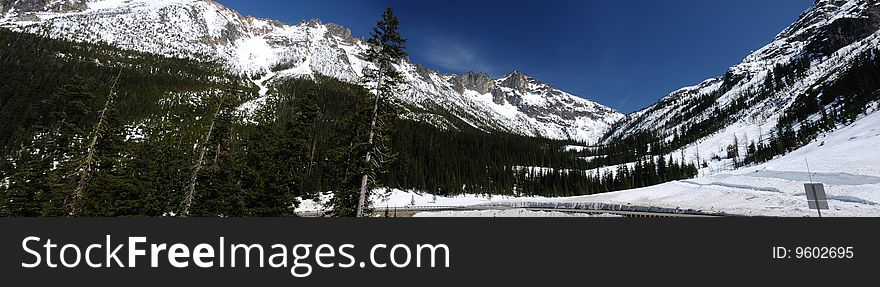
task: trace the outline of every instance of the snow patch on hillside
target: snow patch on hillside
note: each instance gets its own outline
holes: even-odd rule
[[[250,120],[253,116],[256,110],[260,109],[261,107],[265,106],[268,96],[269,89],[268,82],[276,76],[276,73],[269,70],[263,77],[257,80],[253,80],[254,83],[259,89],[258,93],[259,97],[250,101],[246,102],[237,108],[237,111],[242,115],[245,120]]]
[[[28,13],[20,13],[13,10],[0,17],[0,27],[75,41],[110,43],[120,47],[172,57],[182,57],[224,63],[231,71],[253,77],[275,69],[278,74],[261,82],[263,88],[275,80],[288,77],[300,77],[320,74],[351,83],[360,83],[365,68],[371,65],[364,60],[368,45],[361,39],[352,37],[349,30],[338,25],[309,20],[292,25],[272,20],[244,16],[213,1],[181,0],[88,0],[88,8],[82,11],[77,10]],[[526,87],[530,91],[519,96],[525,106],[546,108],[549,112],[523,109],[506,102],[495,104],[491,95],[465,94],[453,88],[448,77],[405,60],[399,66],[406,83],[395,95],[402,103],[437,114],[454,116],[480,130],[509,132],[521,135],[595,142],[605,131],[610,124],[623,116],[612,109],[557,90],[545,84],[529,83]],[[241,108],[249,111],[258,110],[265,102],[265,95]],[[441,129],[454,119],[439,121],[431,117],[407,115],[411,118],[432,118],[428,123],[442,123]]]
[[[823,216],[880,216],[880,151],[880,112],[873,112],[851,124],[821,137],[814,142],[793,152],[762,164],[737,170],[720,172],[690,180],[677,181],[649,187],[594,195],[564,198],[531,199],[517,199],[512,202],[573,202],[584,203],[591,202],[700,210],[705,212],[760,216],[817,216],[816,210],[808,210],[803,184],[811,180],[806,167],[805,158],[809,161],[813,181],[825,184],[831,210],[823,211]]]

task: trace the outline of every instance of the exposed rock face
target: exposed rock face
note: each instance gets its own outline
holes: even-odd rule
[[[821,27],[817,33],[812,38],[806,48],[806,53],[813,57],[819,57],[826,56],[856,41],[864,39],[877,31],[880,26],[880,19],[877,12],[880,11],[880,7],[871,7],[871,13],[866,13],[864,18],[844,18],[836,19],[828,25]]]
[[[513,89],[522,93],[527,91],[527,89],[530,77],[521,72],[517,71],[514,71],[504,77],[499,86],[507,87]]]
[[[350,43],[353,39],[351,30],[343,26],[333,23],[327,23],[326,26],[330,35],[333,36],[338,37]]]
[[[465,89],[475,91],[481,94],[487,94],[493,86],[492,80],[488,74],[479,72],[475,72],[471,71],[463,75],[454,77],[450,80],[453,84],[455,88],[459,93],[463,93]]]
[[[596,136],[595,132],[603,129],[624,116],[612,109],[586,99],[580,98],[565,92],[518,71],[514,71],[497,79],[490,79],[486,73],[469,72],[463,75],[454,75],[449,77],[449,83],[458,93],[479,97],[481,101],[489,101],[490,108],[508,113],[511,120],[531,122],[522,128],[529,129],[536,127],[563,127],[549,129],[544,131],[532,130],[535,134],[548,133],[557,134],[552,138],[561,138],[580,139],[589,141]]]
[[[246,32],[241,30],[239,26],[234,23],[230,22],[225,27],[222,31],[220,35],[219,43],[223,43],[226,44],[231,43],[246,36]]]

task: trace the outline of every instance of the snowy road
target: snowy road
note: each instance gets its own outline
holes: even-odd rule
[[[391,217],[716,217],[716,215],[683,213],[638,211],[570,208],[562,207],[529,207],[521,206],[517,207],[504,205],[476,205],[472,206],[417,206],[389,207],[375,208],[373,215],[380,217],[386,216]],[[297,214],[303,217],[325,217],[325,211],[311,211]]]

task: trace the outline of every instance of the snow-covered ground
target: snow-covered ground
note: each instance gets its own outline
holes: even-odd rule
[[[465,195],[449,197],[439,196],[434,196],[430,194],[411,191],[404,191],[396,189],[390,190],[376,190],[371,197],[374,207],[379,208],[399,208],[416,206],[417,207],[448,207],[465,206],[510,201],[518,198],[509,196]],[[325,204],[330,200],[331,195],[327,194],[318,199],[300,199],[300,205],[294,210],[298,213],[307,212],[312,212],[326,210]],[[541,197],[525,197],[519,199],[538,200],[547,199]]]
[[[508,218],[519,217],[622,217],[622,216],[610,214],[565,213],[561,212],[534,211],[523,209],[508,209],[504,210],[484,210],[462,211],[449,211],[427,212],[421,212],[414,215],[414,217],[504,217]]]
[[[237,108],[237,111],[246,119],[250,119],[254,114],[256,110],[265,105],[267,100],[269,89],[267,82],[268,81],[275,77],[276,73],[269,70],[264,76],[257,80],[253,80],[254,83],[259,89],[258,93],[259,97],[250,101],[246,102]]]
[[[580,197],[533,199],[516,199],[508,202],[528,202],[601,203],[700,210],[707,212],[759,216],[817,216],[817,211],[808,209],[803,184],[811,180],[805,162],[809,162],[813,181],[824,183],[829,200],[830,210],[823,211],[823,216],[880,216],[880,112],[874,112],[849,125],[825,135],[805,147],[760,165],[705,175],[696,179],[679,181],[643,188]]]
[[[880,112],[873,112],[851,124],[822,136],[807,146],[763,164],[729,171],[713,172],[704,171],[704,175],[695,179],[671,182],[654,186],[595,195],[561,198],[514,197],[469,195],[457,197],[435,197],[429,194],[397,190],[376,192],[373,197],[374,207],[437,206],[468,206],[486,204],[501,205],[527,202],[534,203],[598,203],[667,208],[688,209],[712,213],[720,213],[755,216],[784,216],[788,217],[817,216],[816,211],[808,209],[803,184],[810,181],[810,175],[807,171],[805,159],[809,162],[813,181],[825,184],[830,210],[823,210],[823,216],[880,216]],[[422,217],[539,217],[592,216],[566,213],[529,211],[522,209],[497,210],[420,212],[416,216]],[[301,212],[322,210],[319,202],[314,200],[303,200],[297,211]]]

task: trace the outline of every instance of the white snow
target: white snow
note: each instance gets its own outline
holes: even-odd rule
[[[730,73],[743,78],[724,91],[712,106],[702,111],[696,111],[695,116],[673,123],[671,115],[679,115],[686,112],[685,107],[692,103],[697,96],[712,94],[721,91],[722,82],[720,78],[711,78],[698,85],[680,89],[666,96],[658,103],[628,116],[614,132],[611,140],[639,131],[652,130],[663,132],[673,131],[703,120],[717,107],[724,107],[739,99],[747,100],[761,90],[766,79],[777,64],[787,64],[801,56],[808,43],[803,36],[817,33],[818,29],[831,24],[835,19],[859,17],[866,12],[869,1],[852,0],[823,3],[804,14],[802,18],[781,33],[770,43],[745,57],[742,62],[730,68]],[[880,33],[876,32],[864,39],[856,41],[821,59],[814,60],[804,75],[767,98],[754,104],[740,114],[734,115],[736,122],[715,134],[710,135],[698,141],[700,158],[705,159],[713,154],[718,155],[720,150],[732,143],[735,135],[741,140],[744,135],[751,141],[757,140],[762,133],[765,140],[767,135],[776,124],[780,114],[794,102],[796,96],[803,94],[820,83],[832,81],[851,66],[854,59],[880,46]],[[689,161],[696,161],[697,145],[692,145],[684,148]]]
[[[265,104],[271,81],[282,77],[322,74],[353,83],[358,81],[368,64],[362,58],[368,46],[360,39],[342,39],[329,33],[327,25],[313,21],[292,25],[240,15],[212,1],[182,0],[90,0],[86,11],[35,13],[37,21],[19,20],[15,10],[0,17],[0,26],[17,30],[88,42],[107,42],[126,48],[164,55],[223,61],[235,71],[250,75],[263,74],[255,83],[260,89],[260,97],[241,106],[239,110],[249,114]],[[880,155],[877,151],[879,117],[875,111],[849,126],[824,136],[806,147],[758,166],[733,171],[729,160],[711,161],[699,178],[639,189],[589,196],[559,199],[527,199],[469,196],[433,199],[430,195],[400,191],[380,192],[388,195],[374,198],[375,206],[406,206],[414,198],[417,205],[467,205],[500,201],[543,201],[598,202],[685,208],[753,215],[813,216],[804,203],[802,183],[808,179],[803,162],[805,156],[810,162],[814,180],[825,182],[832,201],[828,216],[880,216],[880,181]],[[396,96],[415,107],[442,107],[480,130],[497,130],[558,139],[567,138],[593,142],[622,115],[596,103],[530,81],[523,93],[509,89],[504,92],[518,93],[522,106],[518,107],[506,101],[494,102],[492,95],[469,91],[460,94],[453,88],[449,77],[433,71],[420,70],[415,64],[405,61],[399,66],[406,80],[406,89]],[[737,138],[743,146],[759,138],[766,139],[781,112],[790,105],[794,97],[819,82],[833,79],[858,56],[880,45],[880,35],[874,34],[813,63],[805,77],[739,115],[735,123],[669,155],[686,161],[707,160],[713,155],[724,156],[723,149]],[[839,7],[827,3],[781,33],[772,42],[748,56],[729,71],[745,78],[720,96],[715,104],[721,107],[745,96],[754,94],[775,64],[789,62],[803,50],[807,43],[798,36],[811,33],[836,19],[860,16],[872,1],[848,1]],[[663,98],[660,104],[632,114],[617,131],[616,136],[654,127],[672,130],[704,119],[708,114],[698,111],[695,116],[680,123],[671,123],[670,115],[683,113],[685,105],[698,96],[719,91],[722,83],[717,77],[692,87],[682,88]],[[611,110],[604,118],[579,117],[564,119],[555,114],[537,117],[525,115],[523,107],[541,108],[555,105],[566,112]],[[305,200],[298,210],[316,210],[321,208],[320,202]],[[280,63],[290,64],[287,69],[272,74],[270,67]],[[427,118],[441,125],[444,121],[413,114],[410,118]],[[196,104],[199,97],[182,98]],[[233,38],[221,37],[230,31]],[[613,166],[597,170],[615,170]]]
[[[269,88],[267,82],[275,77],[277,73],[270,71],[272,70],[267,70],[266,74],[258,80],[253,80],[254,84],[259,87],[258,93],[259,97],[250,101],[246,102],[237,108],[237,110],[242,116],[246,120],[250,120],[253,115],[254,115],[255,111],[264,106],[267,100]]]
[[[849,125],[838,130],[820,137],[811,144],[765,164],[761,166],[774,170],[804,170],[804,157],[808,159],[812,172],[823,173],[839,173],[843,172],[865,176],[880,176],[880,111],[875,107],[873,112]]]
[[[649,187],[595,195],[564,198],[526,199],[516,199],[511,202],[554,202],[601,203],[701,210],[707,212],[759,216],[817,216],[816,211],[808,209],[803,184],[810,181],[804,158],[809,161],[813,181],[825,184],[831,210],[823,211],[823,216],[880,216],[880,136],[880,112],[872,112],[850,125],[828,134],[798,150],[760,165],[708,175],[690,180],[677,181]]]
[[[90,10],[99,10],[115,8],[121,6],[129,4],[133,1],[130,0],[91,0],[87,1],[87,5]],[[177,3],[184,3],[193,2],[196,0],[152,0],[150,1],[144,1],[140,3],[136,3],[140,5],[139,6],[147,8],[158,8]]]
[[[143,140],[145,137],[144,129],[144,125],[142,124],[137,124],[139,125],[135,125],[126,127],[127,134],[126,135],[126,141],[135,141],[135,142]]]
[[[514,218],[517,217],[623,217],[621,216],[604,213],[599,214],[581,213],[570,213],[547,211],[534,211],[523,209],[506,209],[504,210],[484,210],[462,211],[451,211],[421,212],[417,213],[412,217],[467,217],[471,218],[488,217]]]
[[[563,150],[569,152],[580,152],[588,149],[590,148],[586,146],[574,145],[567,145],[563,147]]]
[[[269,71],[268,67],[277,62],[277,58],[274,49],[268,44],[263,36],[256,36],[238,41],[238,48],[234,50],[237,55],[237,64],[246,71]]]
[[[35,21],[19,19],[13,11],[0,18],[0,26],[15,30],[80,41],[112,43],[120,47],[173,57],[186,57],[225,63],[231,71],[251,76],[262,74],[279,64],[285,66],[273,77],[262,79],[260,84],[263,89],[273,80],[288,77],[299,77],[321,74],[352,83],[360,83],[364,68],[371,66],[364,59],[368,46],[362,39],[344,37],[329,30],[330,25],[311,20],[292,25],[270,20],[244,16],[213,1],[185,0],[88,0],[88,9],[81,11],[35,13]],[[611,123],[623,116],[608,108],[563,92],[550,94],[551,87],[534,83],[528,85],[530,92],[520,95],[524,105],[561,109],[562,113],[590,111],[601,111],[602,117],[596,118],[588,116],[564,119],[553,114],[546,116],[530,116],[510,103],[494,104],[491,95],[463,94],[452,88],[449,79],[435,71],[423,69],[408,61],[399,64],[406,80],[405,88],[396,95],[399,100],[418,108],[448,110],[455,116],[481,130],[510,132],[524,135],[595,142]],[[251,112],[265,105],[265,95],[242,106],[241,110]],[[430,117],[407,115],[416,119],[431,119],[427,122],[443,128],[450,122]]]
[[[493,101],[493,96],[491,93],[481,94],[471,90],[465,90],[464,95],[468,97],[472,97],[476,99],[484,105],[488,107],[495,112],[500,115],[504,117],[509,119],[513,119],[521,114],[517,107],[506,102],[502,104],[498,104]]]
[[[876,178],[880,175],[878,145],[873,126],[880,125],[875,108],[854,124],[823,136],[810,145],[761,165],[734,170],[732,159],[726,159],[725,148],[737,141],[742,158],[749,143],[768,140],[781,113],[791,105],[796,97],[824,82],[832,81],[852,65],[853,59],[870,52],[880,44],[880,34],[876,33],[813,61],[803,76],[739,114],[733,115],[735,122],[720,130],[665,156],[692,163],[706,162],[709,167],[701,168],[699,179],[669,183],[653,187],[579,198],[574,200],[701,209],[743,214],[798,216],[815,216],[815,211],[807,210],[802,183],[809,180],[804,159],[809,160],[815,180],[825,182],[830,196],[832,208],[827,214],[835,216],[880,216],[877,207],[880,191]],[[614,132],[611,140],[634,132],[647,130],[670,131],[704,120],[715,107],[724,107],[739,99],[747,99],[758,92],[776,64],[786,64],[802,54],[808,42],[803,35],[811,35],[834,20],[842,18],[862,17],[871,1],[854,1],[817,2],[819,6],[805,13],[800,20],[778,35],[771,43],[747,56],[743,61],[730,69],[731,74],[744,78],[721,93],[711,108],[695,112],[693,116],[675,123],[670,116],[688,112],[687,108],[698,96],[721,92],[721,78],[711,78],[695,86],[683,88],[671,93],[656,104],[628,116]],[[717,155],[722,160],[710,160]]]
[[[389,190],[385,189],[381,189],[373,191],[371,198],[374,207],[379,208],[400,208],[416,206],[419,207],[451,207],[475,205],[513,200],[518,198],[510,196],[486,195],[465,195],[448,197],[442,196],[436,196],[426,193],[393,189]],[[318,199],[303,199],[299,198],[300,204],[295,211],[299,213],[326,210],[326,203],[332,198],[332,194],[324,194]],[[527,197],[528,199],[537,200],[542,199],[541,197]]]

